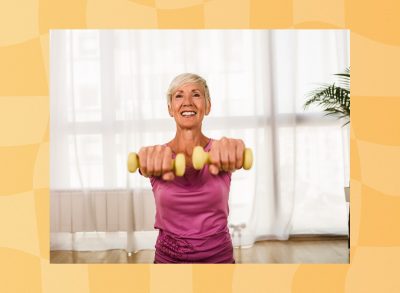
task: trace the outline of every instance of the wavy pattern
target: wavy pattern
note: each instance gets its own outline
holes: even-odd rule
[[[301,23],[313,23],[312,25],[318,26],[318,28],[324,28],[317,23],[325,24],[329,23],[333,27],[341,28],[345,28],[345,13],[344,9],[345,1],[329,0],[324,1],[324,5],[320,5],[320,2],[317,0],[293,0],[294,12],[293,19],[293,23],[297,26]]]
[[[355,33],[371,39],[382,44],[394,45],[399,46],[400,44],[400,33],[399,35],[400,20],[398,17],[398,11],[400,11],[400,2],[395,0],[375,1],[353,1],[345,0],[345,4],[346,26],[350,28]]]
[[[0,17],[0,46],[9,46],[25,42],[31,39],[36,38],[39,34],[38,13],[32,13],[32,11],[37,11],[38,7],[38,0],[28,0],[24,1],[24,5],[18,5],[13,1],[5,1],[1,4]]]
[[[40,36],[15,45],[0,47],[0,75],[1,79],[0,96],[48,96],[48,83],[46,78],[44,62],[41,49]],[[3,112],[5,109],[1,109]]]
[[[373,1],[326,1],[322,7],[317,0],[249,1],[203,0],[180,1],[144,0],[57,1],[45,0],[27,0],[18,5],[13,1],[2,5],[0,12],[0,240],[0,291],[7,292],[265,292],[399,292],[398,271],[400,260],[400,239],[398,233],[400,218],[400,187],[398,178],[400,162],[400,89],[398,85],[398,69],[400,65],[400,2],[395,0]],[[346,28],[351,30],[352,68],[352,82],[351,177],[351,265],[207,265],[203,266],[191,265],[157,267],[148,265],[49,265],[49,167],[49,102],[48,98],[49,62],[49,30],[64,28]]]

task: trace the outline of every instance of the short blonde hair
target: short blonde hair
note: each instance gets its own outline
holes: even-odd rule
[[[208,86],[206,80],[204,79],[200,76],[196,74],[190,73],[184,73],[175,77],[171,82],[167,92],[167,102],[169,106],[170,104],[172,99],[172,95],[176,90],[176,89],[185,84],[190,83],[194,83],[202,85],[204,89],[204,93],[207,100],[210,102],[210,95]]]

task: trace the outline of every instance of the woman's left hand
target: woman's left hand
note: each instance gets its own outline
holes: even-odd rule
[[[216,175],[222,170],[232,172],[243,167],[243,154],[245,147],[244,142],[240,139],[235,139],[223,137],[220,140],[214,141],[209,152],[210,158],[209,170],[211,174]]]

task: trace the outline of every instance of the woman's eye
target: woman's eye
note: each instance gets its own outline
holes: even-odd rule
[[[196,97],[199,97],[201,95],[197,93],[193,95]]]
[[[176,95],[175,98],[181,98],[183,96],[181,95]]]

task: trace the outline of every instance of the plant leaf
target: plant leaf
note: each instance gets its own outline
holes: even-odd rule
[[[320,84],[318,88],[310,91],[305,95],[307,99],[304,104],[304,109],[307,109],[311,104],[315,104],[319,106],[326,112],[325,116],[331,115],[340,118],[349,117],[350,115],[350,67],[345,69],[344,73],[338,73],[333,75],[338,76],[338,81],[339,85],[334,84]]]

